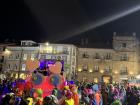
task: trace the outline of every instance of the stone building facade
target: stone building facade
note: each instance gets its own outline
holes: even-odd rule
[[[131,79],[135,79],[136,75],[138,75],[140,70],[139,69],[139,42],[134,34],[130,36],[119,36],[114,33],[113,40],[113,48],[109,49],[105,49],[89,48],[78,48],[78,65],[77,80],[82,81],[84,80],[94,82],[98,82],[103,81],[109,83],[107,82],[115,81],[119,81]]]
[[[114,33],[112,44],[113,48],[77,48],[76,46],[69,44],[55,44],[37,43],[33,41],[29,41],[27,40],[21,41],[21,45],[8,45],[3,48],[6,50],[2,50],[0,53],[0,60],[3,62],[0,62],[0,68],[1,66],[3,72],[6,73],[11,73],[11,76],[23,78],[25,78],[28,71],[26,67],[26,60],[30,59],[33,60],[38,59],[36,60],[49,59],[63,60],[65,65],[64,64],[64,69],[67,79],[76,79],[80,81],[87,81],[96,82],[105,81],[103,82],[119,81],[131,79],[135,79],[135,78],[139,73],[140,75],[140,58],[139,53],[140,55],[139,43],[138,39],[137,39],[135,34],[131,35],[122,35]]]
[[[26,62],[28,59],[35,60],[45,60],[49,59],[62,60],[64,61],[64,72],[68,80],[69,79],[74,78],[76,70],[76,54],[77,49],[74,45],[66,44],[51,44],[47,45],[44,43],[36,43],[32,41],[28,41],[24,40],[26,41],[21,41],[21,45],[17,46],[7,46],[5,51],[4,58],[4,62],[3,71],[11,73],[11,76],[13,76],[17,78],[26,78],[26,74],[28,74],[28,71],[26,67]]]

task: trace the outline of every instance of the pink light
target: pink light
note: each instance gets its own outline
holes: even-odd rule
[[[51,66],[57,66],[54,64],[48,64],[49,68]]]

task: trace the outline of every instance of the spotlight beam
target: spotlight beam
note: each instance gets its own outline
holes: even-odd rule
[[[57,41],[61,41],[72,37],[75,36],[80,35],[78,34],[83,33],[90,30],[94,29],[103,25],[119,19],[131,14],[136,12],[140,10],[140,4],[135,6],[134,6],[130,8],[114,14],[110,16],[108,16],[99,20],[95,22],[91,22],[91,23],[81,27],[79,29],[75,30],[72,31],[68,33],[68,35],[65,33],[66,36],[63,38],[57,40]]]

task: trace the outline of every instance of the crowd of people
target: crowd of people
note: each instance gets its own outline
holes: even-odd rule
[[[130,86],[129,84],[125,84],[125,85],[117,83],[113,84],[97,83],[99,84],[94,83],[80,82],[76,81],[68,82],[64,86],[63,90],[61,90],[57,89],[57,86],[54,88],[50,95],[43,97],[43,91],[40,89],[34,89],[33,93],[31,90],[20,91],[20,89],[16,86],[17,80],[9,79],[3,79],[5,80],[0,80],[0,105],[140,105],[140,88],[135,86]]]

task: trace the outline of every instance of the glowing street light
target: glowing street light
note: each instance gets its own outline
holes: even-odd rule
[[[131,72],[128,74],[132,75],[135,73]]]
[[[92,69],[90,69],[89,71],[91,74],[92,70]]]
[[[102,71],[101,69],[100,73],[104,73],[103,69]]]
[[[8,55],[12,52],[10,50],[6,49],[5,50],[4,54]]]
[[[45,45],[48,46],[49,46],[49,42],[46,42]]]
[[[81,70],[83,69],[78,69],[79,72],[83,71]]]
[[[118,71],[113,72],[116,74],[118,74]]]

